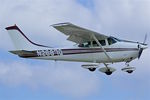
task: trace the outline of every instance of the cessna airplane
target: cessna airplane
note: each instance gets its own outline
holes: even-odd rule
[[[145,38],[143,43],[135,42],[126,40],[122,40],[111,36],[107,36],[103,34],[92,31],[75,25],[70,23],[58,23],[60,24],[56,24],[52,25],[54,28],[68,36],[67,40],[74,42],[78,44],[73,47],[67,48],[54,48],[47,46],[38,44],[33,42],[28,38],[25,35],[16,25],[8,27],[5,28],[8,32],[16,48],[16,50],[10,51],[10,52],[19,56],[19,57],[26,58],[36,59],[49,60],[71,61],[80,62],[89,62],[87,63],[82,65],[82,67],[91,71],[95,71],[99,66],[100,63],[104,64],[105,67],[99,69],[99,71],[104,73],[108,75],[111,75],[116,69],[112,68],[107,65],[119,62],[125,62],[126,67],[122,68],[122,71],[126,72],[131,73],[135,70],[135,67],[131,67],[129,64],[131,61],[137,58],[139,59],[144,49],[148,48],[147,44],[145,44],[147,37],[145,34]]]

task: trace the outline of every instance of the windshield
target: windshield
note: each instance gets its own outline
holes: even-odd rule
[[[122,40],[114,37],[110,37],[116,40],[117,41],[121,42]]]
[[[117,42],[117,40],[115,39],[116,38],[110,37],[106,40],[108,40],[108,44],[111,45]]]

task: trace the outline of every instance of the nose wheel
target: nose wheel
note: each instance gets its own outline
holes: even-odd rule
[[[128,70],[127,73],[129,73],[129,74],[133,72],[133,70]]]
[[[126,64],[127,66],[126,67],[121,69],[121,70],[130,74],[134,72],[132,71],[135,71],[136,68],[134,67],[130,67],[130,66],[127,62]]]

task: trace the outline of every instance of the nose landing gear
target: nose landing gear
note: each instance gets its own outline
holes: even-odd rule
[[[129,63],[126,63],[127,66],[126,67],[121,69],[121,70],[130,74],[133,73],[133,70],[134,72],[136,68],[134,67],[130,67]]]

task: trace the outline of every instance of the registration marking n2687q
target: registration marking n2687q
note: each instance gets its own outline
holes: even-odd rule
[[[37,50],[37,56],[58,56],[63,55],[62,50],[60,49],[51,49],[49,50]]]

